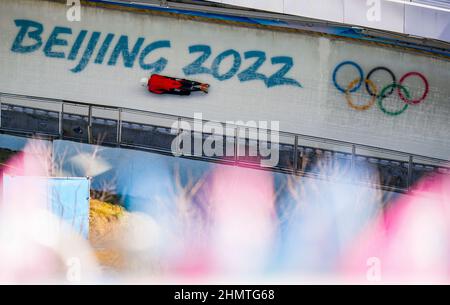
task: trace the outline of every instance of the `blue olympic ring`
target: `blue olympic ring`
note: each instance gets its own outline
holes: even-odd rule
[[[356,63],[352,61],[345,61],[336,66],[336,67],[333,72],[333,82],[336,88],[343,93],[347,91],[338,84],[336,79],[338,70],[343,66],[345,65],[349,65],[353,66],[357,69],[360,76],[359,82],[358,83],[355,87],[348,91],[350,92],[354,92],[358,90],[361,86],[364,80],[364,73],[361,67]]]

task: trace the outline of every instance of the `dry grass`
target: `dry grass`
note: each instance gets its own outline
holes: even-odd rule
[[[141,240],[145,244],[152,238],[151,234],[152,226],[148,227],[148,219],[137,214],[128,212],[120,205],[104,202],[97,199],[91,199],[90,204],[90,234],[89,239],[98,263],[104,272],[112,274],[131,275],[143,275],[148,276],[162,274],[164,268],[156,250],[147,248],[143,249],[137,249],[133,246],[140,245]],[[145,230],[149,231],[147,235],[141,235]]]
[[[125,210],[124,208],[118,205],[100,201],[101,200],[91,199],[90,204],[90,232],[89,236],[90,242],[95,252],[99,264],[106,269],[119,270],[125,266],[125,258],[122,249],[118,246],[117,241],[120,237],[124,225],[129,214]]]

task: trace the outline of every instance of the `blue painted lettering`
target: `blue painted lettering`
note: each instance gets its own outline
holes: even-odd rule
[[[72,32],[73,31],[69,28],[56,26],[53,30],[51,34],[48,39],[43,51],[44,51],[44,54],[48,57],[60,58],[64,58],[66,53],[62,52],[53,51],[53,47],[56,46],[67,46],[68,44],[67,40],[58,38],[59,34],[71,34]]]
[[[145,63],[145,59],[147,55],[151,53],[153,51],[160,48],[168,48],[172,47],[170,41],[166,40],[162,40],[160,41],[156,41],[152,43],[151,43],[144,48],[140,55],[139,60],[140,67],[145,70],[154,70],[151,72],[155,73],[159,73],[164,70],[168,62],[168,60],[167,59],[162,57],[156,61],[152,63]]]
[[[27,53],[32,52],[40,48],[42,44],[42,40],[41,35],[43,31],[43,24],[29,20],[18,19],[14,21],[17,27],[21,27],[11,47],[11,51],[21,53]],[[29,38],[35,41],[34,44],[28,45],[23,45],[23,42],[27,33]],[[30,29],[34,28],[34,30]]]
[[[263,74],[257,72],[257,71],[263,64],[266,60],[266,56],[265,52],[255,50],[253,51],[248,51],[244,53],[244,58],[247,59],[253,58],[257,58],[257,60],[250,66],[246,69],[240,73],[238,75],[239,80],[242,82],[254,80],[261,80],[265,83],[267,79],[267,77]]]
[[[72,72],[77,73],[83,70],[87,65],[95,49],[97,43],[101,34],[100,32],[93,32],[87,46],[81,59],[79,63],[75,68],[71,69]]]
[[[210,69],[203,66],[202,66],[205,61],[209,58],[211,54],[211,50],[210,46],[204,45],[194,45],[189,47],[189,53],[203,53],[197,59],[190,64],[183,68],[183,72],[187,75],[204,74],[211,74],[211,70]]]
[[[74,61],[79,58],[78,64],[69,71],[78,73],[86,69],[92,58],[95,64],[104,64],[107,54],[111,54],[107,62],[107,66],[115,66],[120,57],[125,68],[132,68],[138,59],[139,68],[149,73],[162,73],[170,61],[166,57],[162,56],[151,58],[157,50],[171,48],[172,44],[170,40],[159,40],[151,42],[146,42],[144,47],[145,38],[139,36],[133,46],[129,44],[130,40],[127,35],[120,35],[113,47],[113,41],[117,34],[108,33],[100,43],[103,33],[96,31],[91,32],[89,40],[85,42],[89,34],[89,30],[80,30],[74,40],[66,39],[61,36],[66,35],[72,35],[72,29],[68,27],[55,26],[44,43],[44,25],[35,21],[17,18],[14,22],[19,29],[11,47],[11,52],[22,53],[28,53],[36,51],[44,45],[43,52],[47,57],[58,58],[66,58],[67,51],[67,60]],[[204,44],[196,44],[188,47],[189,54],[199,53],[194,60],[181,69],[186,76],[201,74],[208,74],[220,81],[225,81],[236,76],[241,83],[256,80],[263,81],[268,89],[277,86],[286,86],[302,87],[298,81],[287,76],[289,72],[294,66],[293,58],[288,56],[277,56],[271,58],[271,65],[282,65],[271,77],[258,72],[267,61],[266,52],[259,50],[249,50],[242,54],[233,49],[226,50],[215,57],[210,65],[206,63],[212,54],[211,46]],[[73,41],[73,45],[68,48],[68,41]],[[231,61],[231,66],[227,68],[223,67]],[[243,60],[248,62],[243,69]],[[181,58],[185,57],[180,53]],[[86,45],[84,50],[81,49]]]
[[[95,60],[94,63],[98,64],[102,64],[106,53],[115,35],[111,33],[109,33],[104,40],[98,52]]]
[[[77,38],[74,44],[73,45],[71,50],[67,58],[69,60],[75,60],[78,54],[80,48],[86,36],[87,32],[86,30],[82,30],[77,37]]]
[[[290,85],[300,87],[302,87],[300,83],[295,80],[291,78],[284,77],[290,70],[293,66],[293,60],[291,57],[283,56],[278,56],[280,57],[275,57],[271,58],[272,65],[273,64],[285,64],[280,69],[267,79],[267,83],[266,84],[268,88],[281,85]]]
[[[241,57],[239,53],[236,51],[231,49],[223,52],[218,55],[215,59],[212,64],[212,72],[213,76],[219,80],[225,80],[229,79],[235,75],[239,69],[241,65]],[[220,65],[223,60],[229,56],[233,56],[233,64],[229,71],[221,75],[220,76],[219,69]]]
[[[129,51],[128,40],[128,36],[122,35],[119,39],[108,62],[108,65],[116,65],[119,55],[122,55],[124,66],[128,68],[132,68],[137,55],[144,41],[144,38],[140,37],[136,42],[131,52]]]

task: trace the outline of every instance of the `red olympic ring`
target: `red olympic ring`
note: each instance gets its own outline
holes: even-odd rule
[[[410,100],[406,98],[403,94],[400,89],[400,87],[397,87],[398,94],[400,97],[405,103],[413,105],[418,104],[424,100],[427,96],[429,92],[429,84],[425,76],[418,72],[408,72],[400,79],[399,84],[402,85],[403,81],[407,78],[411,76],[417,76],[421,78],[425,85],[425,90],[422,96],[418,99],[414,100]]]

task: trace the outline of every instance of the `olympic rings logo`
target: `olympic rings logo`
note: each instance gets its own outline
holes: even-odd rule
[[[388,68],[381,66],[376,67],[369,71],[366,78],[364,77],[364,73],[360,65],[352,61],[344,61],[336,66],[333,72],[333,82],[335,87],[340,91],[345,94],[348,106],[355,110],[362,111],[367,110],[373,106],[376,102],[382,112],[388,115],[395,116],[402,113],[411,105],[416,105],[425,100],[429,92],[429,85],[428,81],[424,75],[418,72],[409,72],[402,76],[398,82],[394,73]],[[425,86],[424,91],[420,98],[416,99],[411,99],[411,94],[407,87],[403,85],[404,81],[408,78],[413,76],[417,76],[421,79]],[[338,70],[347,65],[354,66],[360,75],[350,82],[345,88],[338,84],[337,79]],[[371,76],[377,71],[384,71],[388,73],[392,79],[392,83],[385,86],[381,89],[379,94],[376,84],[371,80]],[[398,111],[392,111],[387,109],[383,104],[383,100],[394,93],[396,91],[401,100],[404,102],[404,106]],[[350,94],[359,90],[363,83],[367,92],[371,97],[370,101],[366,104],[362,105],[356,105],[353,100]]]

